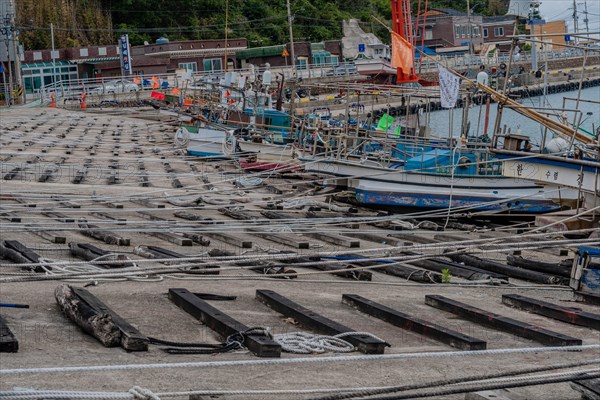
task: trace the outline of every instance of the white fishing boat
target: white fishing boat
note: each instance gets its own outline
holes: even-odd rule
[[[559,210],[562,206],[572,206],[577,203],[578,193],[574,189],[554,184],[543,185],[524,179],[518,179],[502,176],[499,163],[492,160],[477,160],[473,152],[458,153],[447,150],[434,150],[403,162],[395,161],[380,163],[369,160],[347,160],[331,158],[304,158],[306,171],[328,174],[334,176],[328,183],[354,190],[356,202],[367,205],[430,208],[468,207],[473,210],[486,211],[509,211],[513,213],[540,213]]]

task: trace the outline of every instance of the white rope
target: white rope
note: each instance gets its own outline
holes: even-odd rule
[[[383,390],[392,388],[394,386],[370,387],[333,388],[289,389],[262,390],[252,389],[229,390],[217,389],[205,389],[175,392],[153,393],[151,390],[135,386],[125,393],[110,392],[64,391],[36,390],[10,391],[0,392],[0,400],[37,400],[41,398],[63,398],[89,400],[160,400],[161,398],[186,397],[194,395],[211,395],[215,396],[222,395],[228,396],[239,395],[275,395],[292,394],[347,393]],[[465,386],[464,390],[471,386],[476,385],[500,383],[527,382],[531,380],[564,377],[579,377],[583,374],[598,372],[599,368],[588,369],[523,376],[513,376],[469,381],[450,384],[452,388]]]
[[[151,391],[151,390],[139,387],[140,386],[134,386],[127,392],[132,395],[135,400],[160,400],[160,398]]]
[[[347,353],[355,351],[354,345],[336,336],[321,335],[304,332],[293,332],[284,334],[277,334],[273,336],[274,340],[281,345],[282,351],[295,354],[321,354],[326,352]]]
[[[102,372],[122,370],[134,370],[180,368],[200,368],[269,365],[299,364],[306,363],[323,363],[369,361],[418,359],[429,358],[473,357],[480,356],[533,353],[564,352],[579,352],[587,350],[600,350],[600,344],[592,345],[547,347],[517,348],[511,348],[487,350],[432,352],[404,353],[376,355],[336,356],[313,357],[282,359],[263,359],[241,360],[188,362],[178,363],[131,364],[74,366],[68,367],[57,367],[10,369],[0,369],[0,375],[6,375],[48,373],[94,372]]]

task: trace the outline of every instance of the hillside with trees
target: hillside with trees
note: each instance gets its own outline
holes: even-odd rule
[[[127,33],[133,45],[154,41],[161,36],[173,40],[224,38],[227,17],[228,37],[246,37],[251,47],[285,43],[288,39],[286,0],[230,0],[227,14],[225,0],[18,0],[17,5],[17,18],[22,40],[27,49],[50,48],[49,24],[54,23],[56,48],[116,43],[118,34]],[[363,30],[374,32],[386,41],[388,35],[384,28],[374,20],[373,16],[385,21],[391,21],[390,0],[292,0],[292,12],[294,16],[294,35],[298,40],[317,41],[342,38],[342,20],[356,18],[362,21]],[[477,14],[496,15],[506,11],[509,0],[471,0],[471,7]],[[466,11],[466,0],[429,0],[430,8],[443,7]],[[417,10],[417,2],[413,0],[413,16]]]

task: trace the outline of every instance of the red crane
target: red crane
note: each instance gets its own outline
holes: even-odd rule
[[[392,16],[392,31],[404,38],[407,42],[414,46],[413,35],[413,31],[410,0],[390,0]],[[401,68],[397,68],[397,76],[396,83],[416,82],[420,78],[415,74],[414,61],[413,63],[413,67],[407,75]]]

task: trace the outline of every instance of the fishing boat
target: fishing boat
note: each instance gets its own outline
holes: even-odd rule
[[[210,83],[210,89],[218,92],[219,102],[199,109],[194,112],[195,117],[188,123],[183,123],[175,133],[175,143],[185,148],[188,155],[204,157],[239,157],[247,154],[260,153],[272,156],[284,156],[288,150],[285,146],[292,142],[291,135],[291,115],[274,107],[271,95],[263,91],[252,89],[246,89],[245,81],[238,83],[236,87],[230,86],[231,82],[236,80],[235,73],[228,73],[226,81],[218,85]],[[206,90],[207,83],[203,83],[196,87],[192,85],[191,89]]]
[[[370,160],[363,161],[326,158],[305,159],[305,170],[333,175],[329,182],[353,190],[357,203],[374,206],[413,207],[435,209],[458,208],[481,211],[492,211],[516,213],[542,213],[559,210],[564,206],[571,206],[576,203],[578,198],[576,190],[556,185],[542,185],[523,179],[516,179],[502,175],[501,163],[489,157],[486,151],[435,149],[426,151],[405,161],[396,160],[380,163]]]
[[[521,135],[508,135],[503,138],[504,145],[494,150],[497,158],[502,161],[502,174],[507,177],[530,180],[537,183],[558,185],[571,188],[581,193],[583,201],[577,205],[595,207],[600,205],[600,168],[599,145],[584,146],[579,145],[577,151],[568,151],[560,153],[535,153],[525,151],[529,146],[529,138]],[[570,149],[569,141],[559,138],[554,138],[545,151],[557,150],[561,148]],[[552,148],[555,143],[563,144],[556,148]]]

